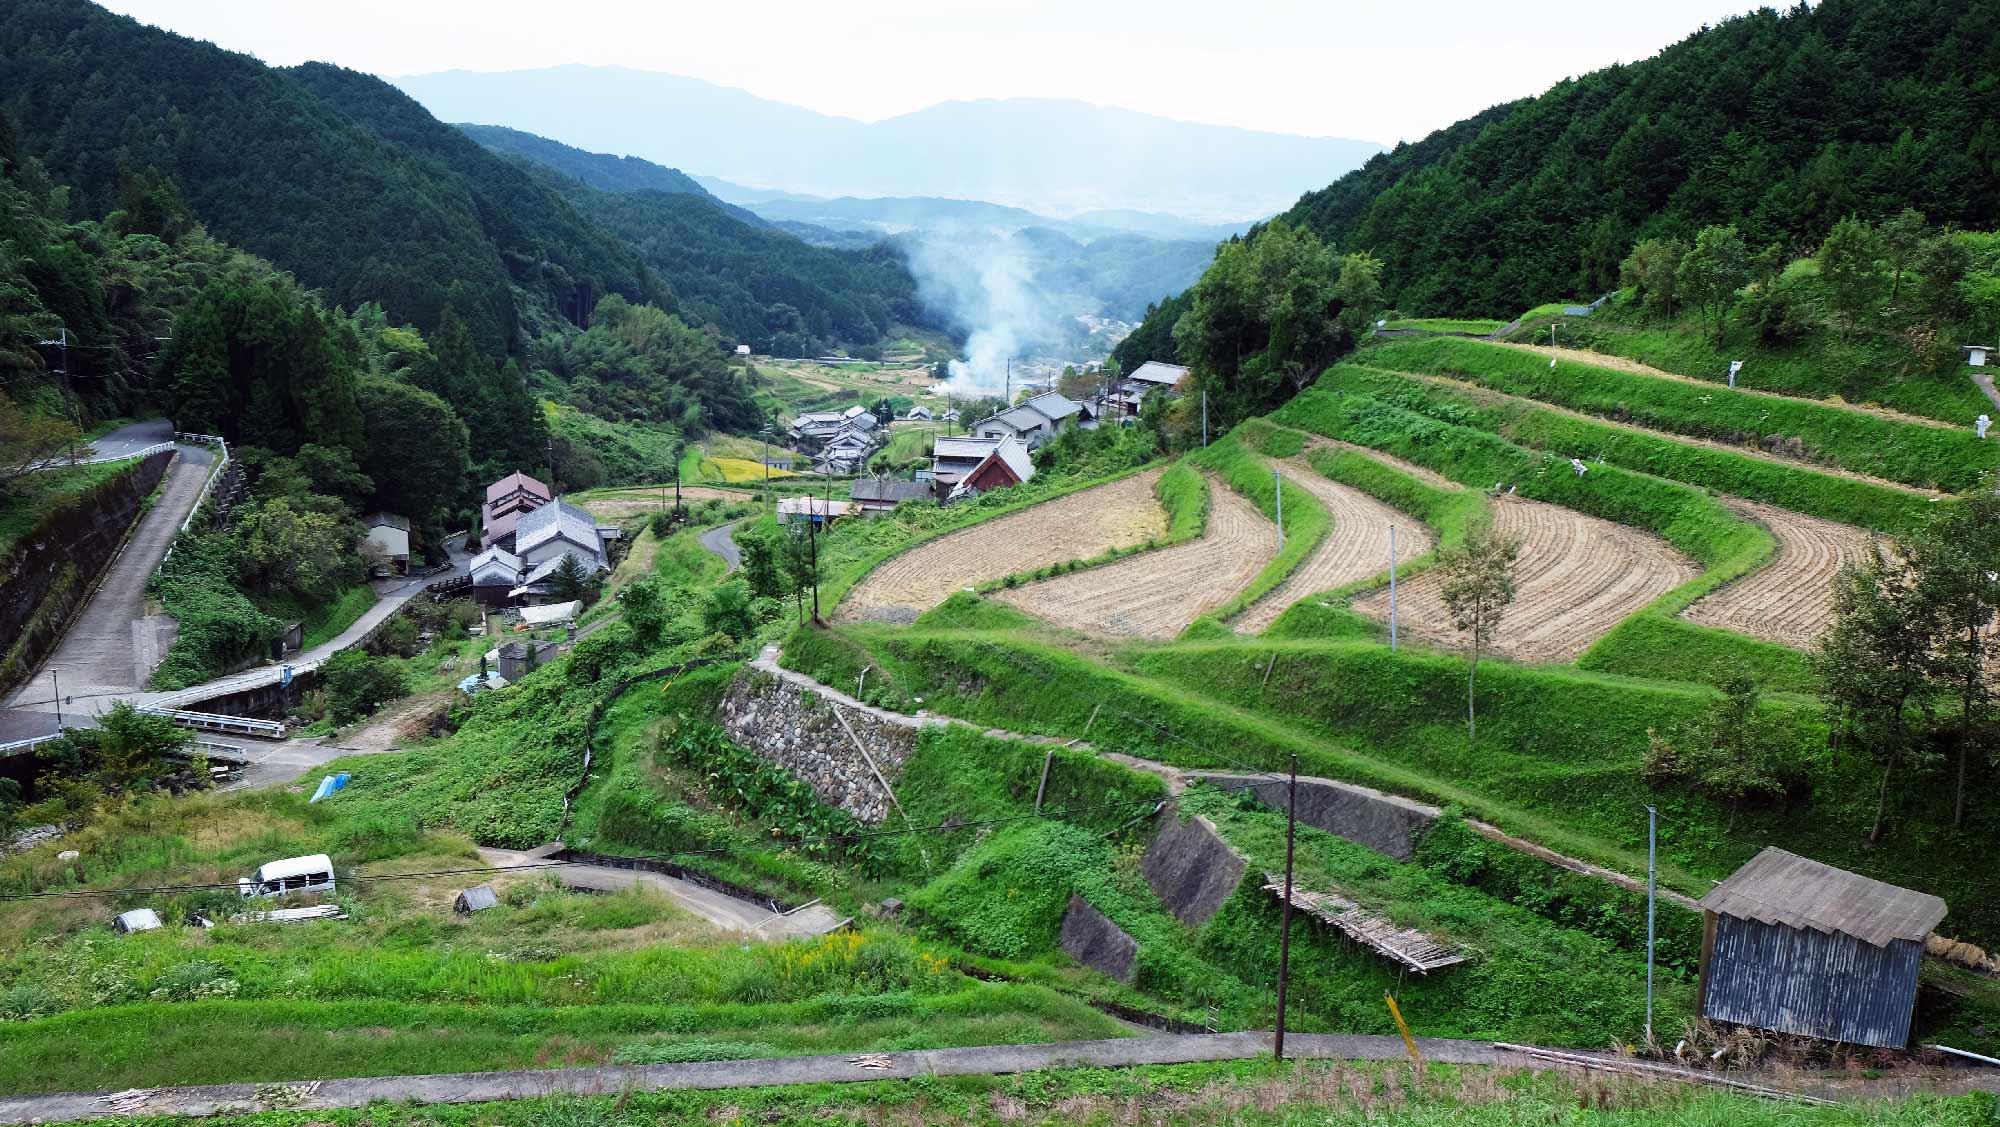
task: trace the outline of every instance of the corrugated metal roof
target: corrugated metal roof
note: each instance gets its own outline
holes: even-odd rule
[[[1947,904],[1938,897],[1881,882],[1769,846],[1700,901],[1702,909],[1736,918],[1852,936],[1879,947],[1898,939],[1921,942],[1947,914]]]
[[[930,492],[929,485],[921,482],[886,479],[864,479],[854,482],[851,491],[851,498],[857,501],[885,501],[896,502],[927,497]]]
[[[1126,379],[1171,386],[1177,383],[1188,374],[1188,369],[1184,366],[1155,361],[1147,361],[1128,375]]]

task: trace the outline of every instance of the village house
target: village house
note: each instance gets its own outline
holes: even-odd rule
[[[814,470],[826,475],[848,475],[860,472],[876,447],[873,437],[865,432],[853,427],[844,427],[826,440],[814,457]]]
[[[497,517],[505,531],[498,544],[490,534],[486,548],[470,564],[475,599],[487,607],[509,605],[525,597],[545,596],[551,592],[551,581],[565,556],[575,556],[587,576],[595,576],[609,570],[605,532],[587,511],[556,498],[528,508],[503,511]],[[532,491],[518,490],[502,496],[513,498],[512,504],[534,499]],[[491,498],[496,490],[525,475],[516,474],[488,489]],[[496,520],[489,502],[489,522]],[[528,485],[540,487],[533,479],[525,479]]]
[[[1106,397],[1107,413],[1121,412],[1128,417],[1135,417],[1139,414],[1146,395],[1155,392],[1173,394],[1176,388],[1188,375],[1188,369],[1184,366],[1149,360],[1119,380]]]
[[[1017,438],[1009,436],[992,441],[992,448],[954,483],[945,495],[946,501],[955,501],[1027,481],[1035,472],[1027,447]]]
[[[929,499],[932,488],[928,482],[876,478],[867,478],[854,482],[850,495],[863,515],[874,515],[890,511],[905,501]]]
[[[549,503],[553,496],[548,486],[523,473],[516,472],[487,487],[483,508],[482,543],[487,546],[513,547],[513,538],[522,516]]]
[[[364,518],[363,523],[367,530],[365,541],[379,548],[385,561],[378,574],[407,575],[410,556],[410,523],[407,518],[387,513],[375,513]]]
[[[869,435],[880,425],[881,419],[859,404],[839,411],[822,411],[801,413],[793,419],[788,431],[795,444],[824,443],[843,431],[851,431],[863,435]]]
[[[910,408],[903,417],[907,421],[932,421],[934,417],[933,413],[927,406],[918,405]]]
[[[848,501],[832,501],[810,496],[783,498],[777,505],[778,515],[788,523],[805,523],[822,524],[848,515],[855,507]]]
[[[1083,406],[1055,392],[1045,392],[978,422],[970,428],[977,437],[992,439],[1015,437],[1030,450],[1037,449],[1067,426],[1079,423],[1086,413]]]

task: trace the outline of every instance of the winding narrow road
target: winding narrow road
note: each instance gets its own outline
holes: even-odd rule
[[[708,529],[699,534],[698,538],[703,547],[723,558],[729,571],[735,571],[741,564],[741,551],[732,538],[736,521]]]
[[[124,548],[107,568],[99,586],[41,669],[8,699],[13,707],[52,709],[58,682],[64,696],[77,698],[76,712],[97,713],[92,701],[110,702],[139,692],[172,639],[170,620],[145,614],[145,587],[198,500],[216,455],[206,447],[183,444],[161,482],[158,501],[142,515]],[[171,425],[157,420],[115,431],[108,441],[138,449],[171,437]]]

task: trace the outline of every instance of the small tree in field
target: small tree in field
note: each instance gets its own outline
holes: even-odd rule
[[[1469,633],[1470,651],[1467,698],[1468,740],[1476,740],[1475,684],[1478,661],[1516,594],[1514,572],[1521,546],[1519,538],[1500,536],[1484,523],[1470,530],[1460,544],[1438,551],[1438,565],[1444,578],[1442,596],[1456,629]]]
[[[1842,743],[1876,759],[1881,769],[1875,818],[1868,841],[1879,842],[1885,831],[1891,790],[1899,770],[1917,770],[1930,766],[1935,755],[1924,738],[1930,725],[1932,698],[1930,676],[1940,643],[1950,640],[1936,605],[1910,565],[1878,556],[1865,567],[1843,569],[1836,588],[1835,621],[1811,660],[1836,734]]]
[[[1755,679],[1740,669],[1725,673],[1718,686],[1721,692],[1708,711],[1661,732],[1649,730],[1649,747],[1643,770],[1648,782],[1684,782],[1730,805],[1731,827],[1744,801],[1779,799],[1802,774],[1781,729],[1759,709],[1760,691]]]

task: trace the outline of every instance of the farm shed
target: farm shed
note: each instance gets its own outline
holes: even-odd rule
[[[1846,1043],[1899,1049],[1907,1045],[1925,940],[1948,911],[1940,898],[1877,881],[1774,848],[1767,848],[1701,900],[1705,923],[1701,978],[1702,1017]]]
[[[499,903],[494,889],[489,885],[481,885],[464,889],[455,896],[453,907],[455,912],[462,914],[469,914],[495,907]]]

